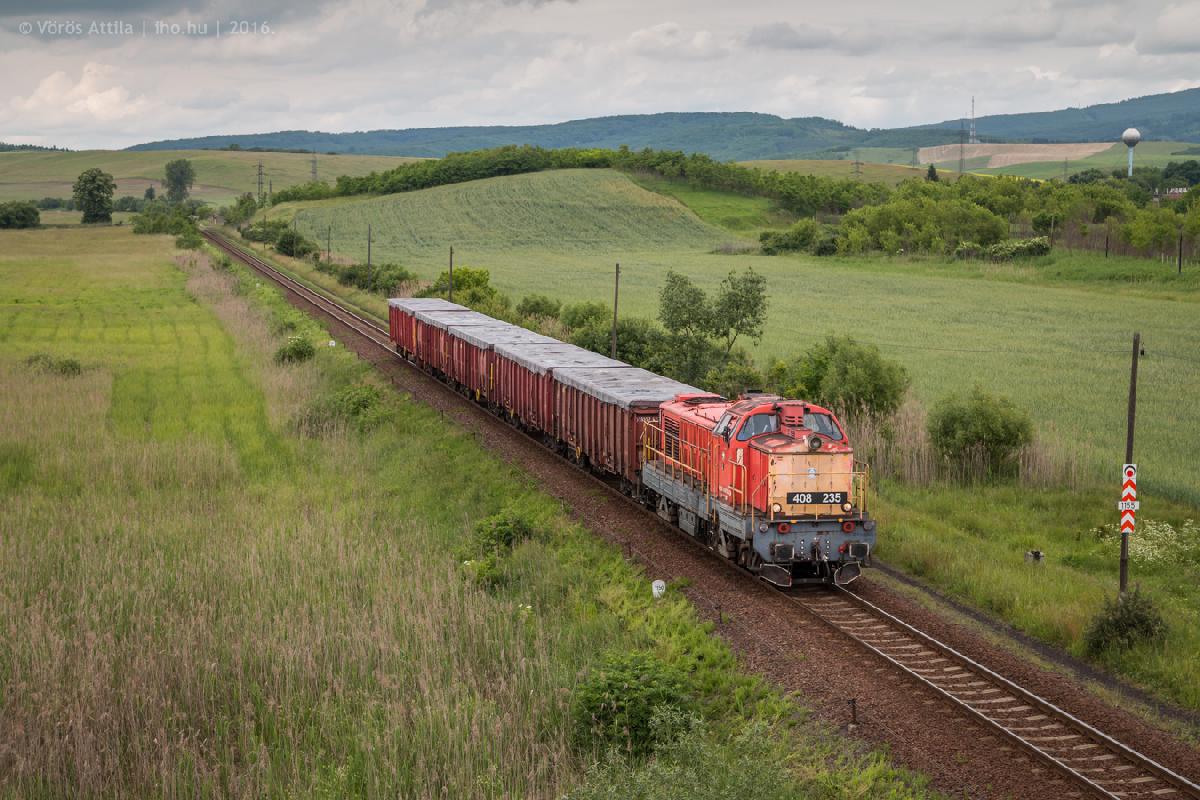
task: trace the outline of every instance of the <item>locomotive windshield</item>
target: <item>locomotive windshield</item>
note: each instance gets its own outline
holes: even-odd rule
[[[809,412],[804,414],[804,427],[832,441],[841,441],[843,436],[840,430],[829,414]]]
[[[756,436],[768,433],[776,433],[779,429],[779,420],[775,414],[765,413],[750,415],[738,433],[737,440],[744,442]]]

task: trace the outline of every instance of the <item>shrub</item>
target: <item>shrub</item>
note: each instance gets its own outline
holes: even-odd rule
[[[711,369],[706,373],[702,382],[702,388],[731,399],[750,390],[762,390],[766,385],[765,376],[756,368],[747,354],[743,351],[738,351],[722,366]]]
[[[562,308],[561,302],[543,294],[532,294],[524,297],[516,307],[517,313],[524,317],[557,318]]]
[[[687,710],[692,706],[681,672],[650,653],[636,652],[610,654],[575,689],[572,704],[576,741],[581,746],[619,747],[629,755],[640,756],[652,751],[655,741],[652,720],[668,708]]]
[[[661,373],[668,370],[665,362],[667,339],[665,331],[652,321],[644,318],[631,317],[617,320],[617,358],[631,365]],[[581,329],[575,329],[569,339],[572,344],[605,355],[610,355],[612,329],[610,320],[598,320]]]
[[[34,228],[40,226],[40,214],[38,206],[31,202],[14,201],[10,202],[0,203],[0,228]]]
[[[302,258],[317,251],[317,245],[296,231],[288,227],[279,232],[274,244],[276,251],[283,255],[296,258]]]
[[[397,264],[389,263],[368,266],[364,264],[354,264],[344,267],[322,263],[317,266],[320,271],[333,274],[340,283],[371,292],[388,294],[403,284],[415,282],[417,275]]]
[[[314,357],[316,351],[314,346],[306,337],[294,335],[289,337],[286,341],[275,353],[274,360],[280,364],[301,363]]]
[[[569,330],[578,330],[589,326],[595,323],[600,323],[611,319],[612,313],[604,303],[593,301],[589,301],[566,305],[562,310],[559,318]]]
[[[987,256],[994,261],[1007,261],[1016,258],[1025,258],[1043,256],[1049,254],[1052,249],[1048,237],[1041,236],[1022,240],[1007,240],[996,243],[987,248]]]
[[[290,228],[285,220],[274,219],[276,220],[261,220],[241,230],[241,235],[246,240],[270,244],[274,244],[282,233]]]
[[[975,457],[981,457],[984,470],[991,472],[1011,464],[1020,450],[1032,441],[1032,424],[1029,414],[1006,398],[989,395],[978,386],[965,396],[952,394],[945,397],[935,405],[927,420],[927,429],[933,446],[944,458],[966,463]]]
[[[74,377],[81,374],[82,368],[78,360],[71,358],[56,358],[46,353],[39,353],[25,358],[26,367],[36,371],[53,373],[65,377]]]
[[[813,348],[794,363],[779,362],[768,371],[767,380],[772,389],[785,396],[811,400],[841,411],[861,411],[876,417],[891,416],[900,406],[909,384],[909,378],[903,366],[882,356],[877,347],[860,343],[849,337],[831,337]]]
[[[815,219],[805,218],[798,221],[785,231],[765,231],[760,236],[760,244],[763,254],[774,255],[783,252],[809,250],[822,234],[822,226]]]
[[[196,250],[201,248],[203,244],[203,240],[198,231],[194,229],[191,229],[176,237],[175,246],[180,249]]]
[[[1166,635],[1166,622],[1161,612],[1148,595],[1141,593],[1139,586],[1120,596],[1115,600],[1105,599],[1103,608],[1091,622],[1084,635],[1084,645],[1088,654],[1097,657],[1114,649],[1127,649],[1140,643],[1161,641]]]
[[[494,588],[505,584],[504,560],[514,546],[536,535],[538,529],[525,511],[515,507],[509,507],[480,521],[475,525],[472,536],[458,551],[458,556],[476,583],[487,588]]]
[[[318,400],[300,415],[296,425],[300,432],[309,435],[321,435],[337,427],[348,426],[363,432],[373,429],[387,418],[388,411],[383,394],[377,387],[367,384],[355,384],[343,388]]]
[[[954,258],[962,260],[970,260],[982,258],[984,252],[984,248],[976,242],[965,241],[959,243],[956,247],[953,253]]]

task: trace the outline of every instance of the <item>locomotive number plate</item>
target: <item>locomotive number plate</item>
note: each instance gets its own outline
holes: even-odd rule
[[[786,499],[788,504],[794,505],[815,504],[833,504],[840,505],[846,502],[847,492],[792,492],[787,494]]]

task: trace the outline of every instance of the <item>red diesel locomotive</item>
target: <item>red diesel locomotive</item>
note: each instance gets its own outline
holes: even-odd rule
[[[867,469],[853,460],[853,450],[834,414],[814,404],[754,392],[732,401],[687,385],[495,319],[441,299],[390,299],[389,335],[398,353],[581,465],[617,482],[621,489],[715,551],[774,584],[850,582],[859,575],[875,541],[875,522],[866,511]]]

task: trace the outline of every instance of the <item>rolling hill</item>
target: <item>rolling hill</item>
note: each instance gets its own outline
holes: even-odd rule
[[[392,195],[280,204],[266,212],[273,218],[295,219],[298,229],[323,243],[331,236],[334,251],[365,261],[367,226],[371,225],[374,261],[394,260],[440,270],[450,246],[467,258],[481,254],[504,255],[515,259],[681,249],[701,252],[733,237],[703,221],[676,200],[642,188],[618,171],[594,169],[571,169],[500,177]]]
[[[1200,141],[1200,87],[1177,92],[1127,99],[1118,102],[1044,112],[982,116],[975,119],[979,136],[990,141],[1071,142],[1115,141],[1126,127],[1137,126],[1144,138],[1161,140]],[[934,131],[959,130],[961,121],[957,119],[906,129],[913,132],[924,130]]]
[[[66,198],[71,196],[73,182],[84,169],[98,167],[113,175],[117,183],[117,196],[130,195],[141,197],[148,186],[160,189],[166,162],[176,158],[190,158],[196,171],[196,181],[192,193],[196,198],[217,204],[227,203],[243,192],[255,192],[257,187],[256,166],[262,160],[266,180],[279,189],[309,180],[311,176],[311,155],[295,153],[262,153],[198,150],[194,151],[22,151],[0,152],[0,200],[34,200],[46,197]],[[339,155],[318,157],[318,175],[326,180],[343,174],[360,175],[376,170],[386,170],[408,159],[392,157]]]
[[[130,150],[218,149],[230,146],[314,150],[321,152],[439,157],[447,153],[511,144],[527,144],[551,147],[654,148],[702,152],[723,160],[771,160],[805,158],[845,159],[854,148],[883,148],[909,150],[914,147],[958,143],[961,120],[891,129],[859,129],[823,117],[786,118],[754,112],[685,112],[601,117],[530,126],[476,126],[362,131],[339,133],[297,130],[267,133],[219,135],[151,142],[134,146]],[[1134,124],[1148,140],[1200,141],[1200,88],[1085,107],[1033,113],[984,116],[977,119],[977,129],[985,140],[995,142],[1114,142],[1122,129]],[[903,153],[897,158],[903,163],[909,159]],[[877,160],[863,152],[863,160]]]

